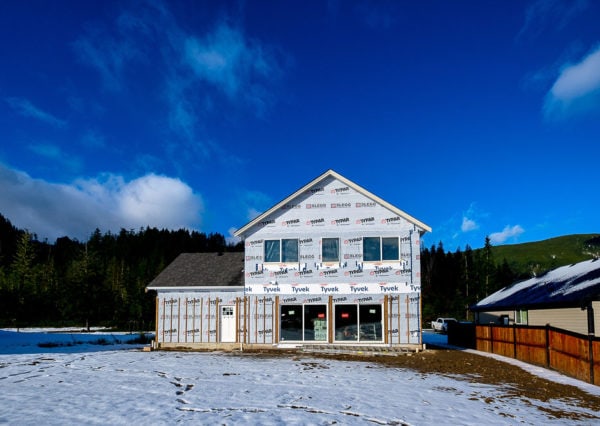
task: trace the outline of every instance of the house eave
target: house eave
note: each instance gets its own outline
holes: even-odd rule
[[[476,307],[474,306],[469,309],[473,312],[493,312],[504,311],[527,310],[559,309],[574,308],[581,308],[581,301],[569,301],[567,302],[534,303],[515,305],[488,305],[480,307]]]
[[[229,292],[244,291],[244,285],[240,286],[167,286],[147,287],[146,292],[150,291],[173,292],[189,291],[200,292],[209,292],[216,291]]]

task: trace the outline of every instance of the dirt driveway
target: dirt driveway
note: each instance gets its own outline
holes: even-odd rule
[[[600,421],[600,397],[592,395],[575,386],[558,383],[535,375],[517,366],[497,360],[493,358],[462,350],[442,349],[428,349],[422,352],[394,356],[360,356],[347,354],[321,355],[315,356],[342,360],[363,361],[374,362],[391,367],[411,369],[423,374],[434,374],[450,376],[456,379],[477,383],[498,385],[504,389],[504,393],[500,398],[522,399],[525,405],[529,398],[542,401],[555,400],[563,400],[569,404],[588,408],[599,413],[597,417],[584,417],[580,414],[566,411],[559,411],[546,414],[557,418],[584,421]],[[489,398],[485,401],[492,404],[498,397]]]
[[[542,401],[557,400],[565,402],[567,406],[585,407],[598,413],[596,417],[568,411],[554,411],[545,413],[554,418],[581,421],[587,424],[591,422],[600,424],[600,397],[589,393],[576,386],[560,383],[535,375],[518,366],[476,352],[457,349],[448,349],[446,336],[430,332],[423,335],[429,349],[416,353],[407,353],[396,356],[377,356],[364,353],[360,355],[349,353],[319,353],[301,354],[295,351],[295,356],[308,356],[340,360],[373,362],[393,368],[407,368],[424,375],[431,374],[448,376],[455,379],[468,381],[472,383],[491,384],[499,386],[504,391],[501,397],[487,397],[486,402],[492,405],[498,398],[517,399],[528,405],[530,400]]]

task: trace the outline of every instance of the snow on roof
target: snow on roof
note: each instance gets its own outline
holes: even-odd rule
[[[474,311],[499,310],[520,308],[567,307],[580,306],[588,299],[600,300],[600,261],[595,259],[560,267],[550,271],[543,275],[520,282],[504,288],[483,299],[470,308]]]

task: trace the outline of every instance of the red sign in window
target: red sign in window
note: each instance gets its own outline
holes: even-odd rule
[[[349,318],[349,313],[342,313],[341,316],[341,318]]]
[[[324,318],[325,318],[325,313],[319,313],[317,316],[319,319]]]

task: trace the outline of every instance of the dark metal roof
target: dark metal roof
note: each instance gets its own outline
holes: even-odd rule
[[[543,309],[567,307],[584,307],[588,302],[600,300],[600,261],[594,260],[589,260],[575,264],[561,267],[550,271],[543,275],[513,284],[498,291],[469,308],[476,312],[522,309]]]
[[[182,253],[157,276],[147,287],[148,290],[160,288],[220,287],[233,286],[244,286],[243,272],[244,264],[244,252],[226,252],[224,253]]]

